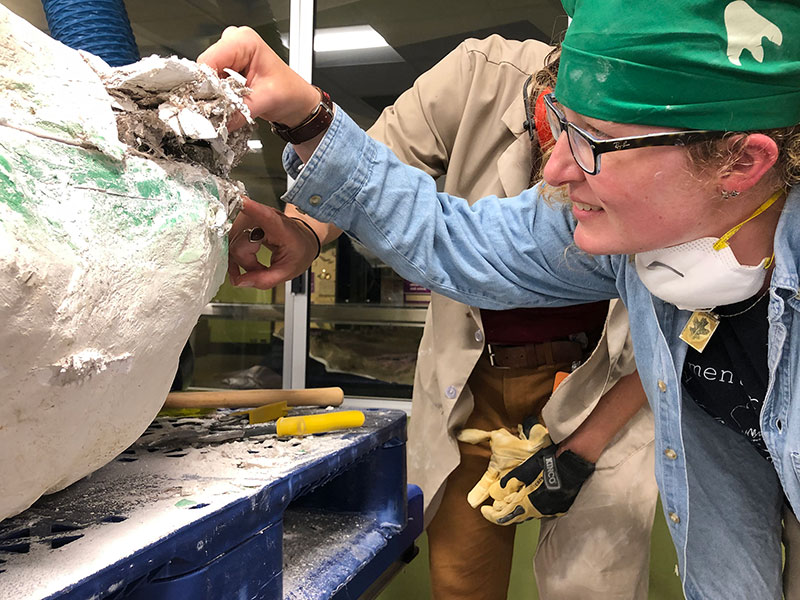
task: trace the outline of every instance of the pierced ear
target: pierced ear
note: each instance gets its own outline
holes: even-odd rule
[[[756,185],[770,170],[776,163],[778,156],[778,150],[776,142],[768,136],[758,133],[754,133],[738,139],[734,138],[730,142],[738,147],[735,152],[738,156],[734,161],[727,165],[720,177],[720,184],[723,190],[730,190],[745,191]]]

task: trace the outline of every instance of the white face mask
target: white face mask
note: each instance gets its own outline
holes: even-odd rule
[[[768,269],[772,262],[772,257],[767,257],[757,266],[741,265],[728,245],[728,240],[747,222],[763,212],[779,198],[782,192],[778,192],[758,208],[754,214],[718,239],[711,237],[699,239],[674,246],[640,253],[634,257],[637,273],[644,284],[653,295],[684,310],[707,310],[717,306],[731,304],[754,296],[762,287]]]

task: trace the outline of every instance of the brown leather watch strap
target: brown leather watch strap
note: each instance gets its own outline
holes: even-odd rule
[[[321,99],[319,104],[313,112],[297,126],[291,128],[281,123],[275,122],[270,122],[272,132],[291,144],[299,144],[308,141],[324,131],[328,128],[333,119],[334,111],[332,100],[328,94],[316,86],[314,86],[320,93]]]

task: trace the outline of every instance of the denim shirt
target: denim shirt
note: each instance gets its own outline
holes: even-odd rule
[[[629,256],[591,256],[577,249],[573,242],[574,220],[567,206],[544,202],[538,186],[512,199],[485,198],[473,204],[438,192],[431,177],[400,162],[383,146],[369,138],[338,108],[330,129],[305,167],[289,146],[284,154],[284,167],[296,181],[283,198],[319,220],[332,222],[366,245],[402,276],[467,304],[492,310],[529,306],[551,306],[621,297],[628,309],[639,374],[656,418],[656,477],[683,573],[689,505],[685,454],[683,450],[681,374],[687,347],[678,337],[691,315],[652,296],[642,283]],[[800,404],[792,407],[792,391],[800,387],[800,329],[791,328],[799,307],[797,258],[800,254],[800,189],[789,194],[775,237],[775,265],[770,289],[768,362],[769,385],[761,416],[762,433],[782,485],[796,515],[800,513]]]

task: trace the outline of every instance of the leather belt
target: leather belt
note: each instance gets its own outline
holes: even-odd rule
[[[548,342],[509,346],[502,345],[486,344],[490,365],[497,368],[535,368],[544,365],[578,361],[582,360],[584,352],[581,343],[573,341],[554,341]]]

